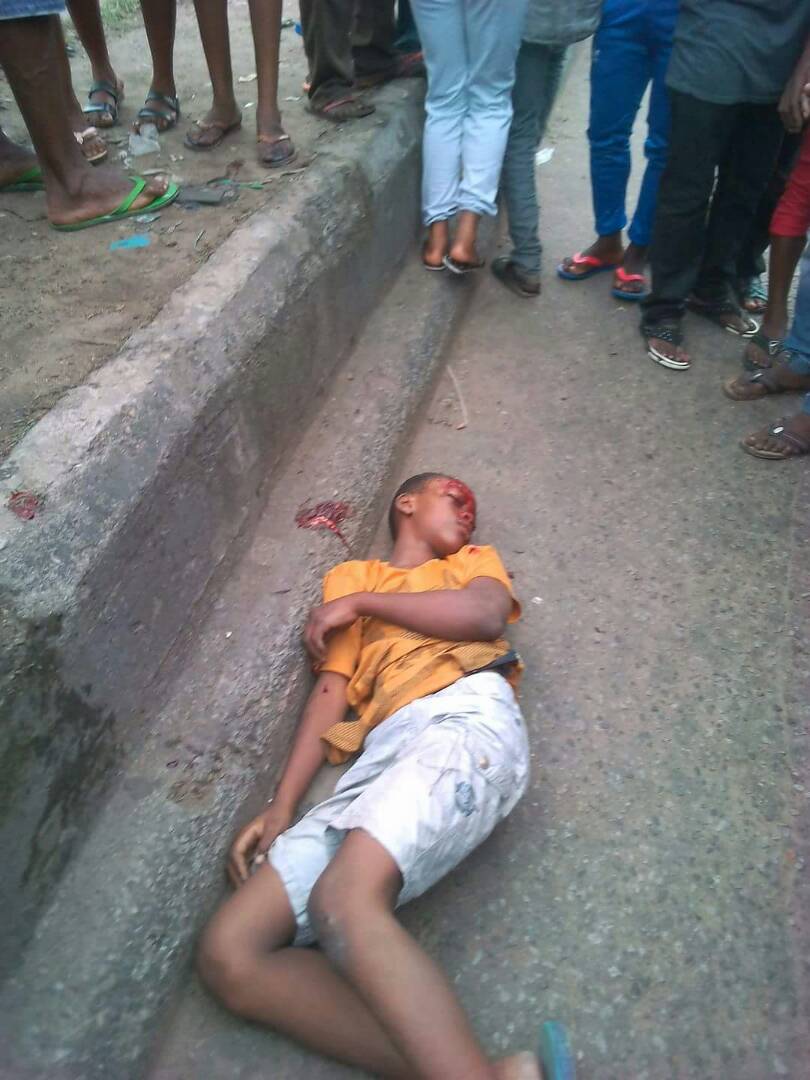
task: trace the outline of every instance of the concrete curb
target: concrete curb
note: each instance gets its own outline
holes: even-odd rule
[[[4,780],[0,809],[0,906],[6,916],[0,938],[2,965],[11,965],[116,768],[139,744],[150,701],[148,687],[234,541],[255,521],[280,455],[313,411],[318,392],[389,282],[417,229],[421,86],[400,86],[383,91],[374,120],[346,129],[344,140],[322,153],[294,185],[283,218],[271,210],[254,214],[170,300],[151,326],[133,335],[116,357],[35,426],[0,468],[0,764]],[[35,492],[44,506],[33,521],[21,521],[6,508],[10,494],[19,490]]]
[[[360,554],[376,528],[386,485],[469,289],[409,266],[351,354],[351,373],[320,405],[308,430],[301,418],[341,356],[413,239],[417,205],[420,114],[418,90],[408,90],[404,105],[384,112],[385,126],[357,134],[300,188],[294,216],[283,223],[254,216],[124,353],[29,435],[11,458],[2,487],[44,491],[46,512],[32,522],[4,521],[3,591],[11,598],[17,651],[3,676],[17,679],[11,734],[34,722],[52,745],[17,777],[17,802],[28,784],[24,818],[1,823],[14,872],[4,877],[3,900],[12,915],[19,963],[0,994],[0,1075],[70,1080],[139,1076],[164,1009],[183,974],[194,933],[221,889],[222,854],[238,815],[259,805],[308,685],[298,643],[301,620],[324,571],[342,556],[331,536],[299,533],[291,526],[296,508],[308,498],[346,497],[354,507],[350,536]],[[212,586],[240,549],[242,559],[209,608]],[[48,903],[22,956],[19,947],[45,897]],[[268,359],[267,337],[284,335],[285,349]],[[21,853],[7,836],[27,832]],[[341,206],[342,218],[330,226],[330,207]],[[11,903],[21,881],[26,905]],[[296,435],[297,449],[277,462]]]

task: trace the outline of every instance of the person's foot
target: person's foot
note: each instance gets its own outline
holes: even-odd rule
[[[206,113],[202,120],[194,122],[194,126],[187,132],[184,141],[186,145],[193,149],[202,150],[212,149],[221,143],[226,135],[240,128],[242,119],[241,112],[235,101],[223,106],[215,105]]]
[[[757,333],[747,340],[743,355],[743,366],[749,370],[771,367],[775,358],[783,348],[784,337],[787,329],[784,323],[780,326],[773,322],[769,322],[767,315]]]
[[[38,165],[38,160],[34,152],[12,141],[0,130],[0,187],[15,183],[30,170]]]
[[[315,115],[339,123],[365,117],[375,112],[376,108],[372,103],[352,94],[348,94],[339,98],[324,102],[311,102],[308,109]]]
[[[260,164],[270,168],[274,168],[290,163],[295,156],[296,150],[290,136],[286,133],[282,124],[281,116],[277,110],[259,110],[257,114],[257,127],[258,159]]]
[[[739,376],[726,380],[723,384],[723,392],[732,400],[745,402],[756,400],[769,395],[793,392],[810,392],[810,375],[803,375],[796,372],[789,366],[789,362],[782,361],[772,366],[750,374]]]
[[[782,460],[804,455],[810,452],[810,414],[801,412],[790,418],[777,421],[769,427],[751,434],[742,440],[741,446],[747,453],[772,460]]]
[[[494,1062],[494,1069],[498,1080],[543,1080],[543,1076],[540,1063],[535,1055],[529,1052],[522,1052]]]
[[[364,90],[397,79],[426,77],[426,70],[422,51],[404,54],[398,54],[386,68],[380,71],[358,74],[356,81],[357,88]]]
[[[180,104],[176,94],[174,84],[170,90],[162,90],[153,86],[148,91],[143,106],[139,111],[132,125],[132,129],[136,134],[140,134],[142,125],[153,125],[159,133],[165,132],[176,126],[180,116]]]
[[[429,270],[438,270],[443,269],[443,261],[449,247],[449,223],[445,221],[438,221],[431,224],[428,228],[428,234],[422,252],[423,263]]]
[[[532,299],[540,295],[541,289],[539,275],[530,273],[519,266],[508,256],[502,256],[495,259],[492,264],[492,273],[506,288],[522,298]]]
[[[649,288],[644,272],[647,261],[647,247],[642,247],[631,242],[625,250],[621,265],[615,272],[612,292],[615,297],[620,299],[625,297],[636,300],[647,295]]]
[[[116,167],[102,165],[92,169],[85,168],[78,170],[70,182],[64,185],[56,183],[50,178],[46,180],[46,203],[48,220],[55,225],[75,224],[111,213],[117,208],[132,190],[132,180]],[[145,188],[132,204],[132,209],[145,209],[157,198],[165,194],[169,185],[168,177],[154,176],[148,178]]]
[[[107,157],[108,149],[106,142],[96,129],[88,114],[84,114],[74,96],[73,103],[69,105],[70,124],[86,160],[91,163],[96,163]]]
[[[624,250],[622,245],[621,232],[600,237],[588,248],[574,255],[564,258],[559,268],[564,271],[571,277],[586,277],[593,273],[599,264],[603,264],[605,268],[617,267],[623,262]]]
[[[447,257],[452,263],[461,268],[468,269],[480,268],[483,264],[476,247],[478,227],[480,219],[479,215],[472,211],[465,210],[458,213],[455,235],[447,253]]]
[[[642,325],[641,331],[646,343],[649,358],[660,365],[671,370],[687,370],[691,365],[691,360],[688,354],[682,346],[682,332],[679,323],[663,323],[659,324]]]
[[[687,302],[687,306],[692,312],[710,320],[723,329],[737,336],[746,337],[751,337],[758,331],[759,325],[754,318],[741,310],[736,303],[729,299],[714,300],[710,299],[704,299],[692,293]]]
[[[739,279],[737,286],[742,306],[749,314],[760,316],[764,315],[767,308],[768,290],[760,274],[746,279]]]
[[[114,126],[118,121],[118,103],[124,99],[124,82],[118,78],[113,71],[101,73],[94,73],[92,86],[88,98],[87,104],[95,107],[84,114],[86,123],[98,128],[104,129]]]

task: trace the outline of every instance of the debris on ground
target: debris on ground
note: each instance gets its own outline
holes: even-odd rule
[[[111,242],[109,246],[110,251],[138,249],[148,247],[151,243],[151,236],[144,233],[136,233],[124,238]]]
[[[32,520],[41,508],[42,504],[42,499],[34,493],[25,491],[15,491],[10,494],[7,506],[17,517],[23,520]]]
[[[128,153],[134,157],[142,156],[154,153],[159,153],[161,149],[156,126],[151,124],[143,124],[139,133],[132,132],[129,136],[128,147]]]

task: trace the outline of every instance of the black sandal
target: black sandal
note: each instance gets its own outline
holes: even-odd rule
[[[687,306],[690,311],[711,321],[733,335],[745,338],[752,338],[759,329],[759,322],[740,308],[737,304],[730,300],[706,301],[692,295],[687,301]],[[722,317],[732,315],[740,317],[747,328],[741,331],[729,325]]]
[[[136,133],[140,133],[140,128],[143,123],[152,123],[160,134],[170,130],[176,126],[181,117],[179,98],[167,95],[150,88],[146,96],[145,103],[137,114],[135,124]],[[172,112],[148,107],[150,101],[161,103],[167,106]],[[159,121],[165,121],[165,126],[161,127]]]
[[[683,343],[683,335],[680,322],[663,322],[659,324],[652,324],[642,323],[640,329],[642,335],[646,340],[648,357],[661,366],[673,370],[688,370],[691,366],[691,361],[679,359],[661,352],[650,344],[650,339],[655,338],[669,343],[677,347]]]
[[[749,360],[744,353],[742,361],[743,368],[747,371],[755,372],[772,366],[779,356],[785,349],[784,339],[770,339],[759,327],[756,332],[748,338],[749,342],[762,350],[767,355],[769,363],[761,365]]]
[[[103,128],[115,126],[118,121],[118,102],[123,95],[119,88],[105,80],[100,80],[92,84],[88,96],[88,104],[82,107],[83,113],[94,117],[96,122],[95,126]],[[101,92],[108,94],[114,100],[111,102],[92,102],[92,94]],[[102,117],[110,119],[108,124],[98,123]]]

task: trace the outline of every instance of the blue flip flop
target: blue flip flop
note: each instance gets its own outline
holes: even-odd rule
[[[564,1026],[556,1021],[547,1021],[542,1026],[538,1055],[540,1059],[544,1080],[575,1080],[575,1065]]]

